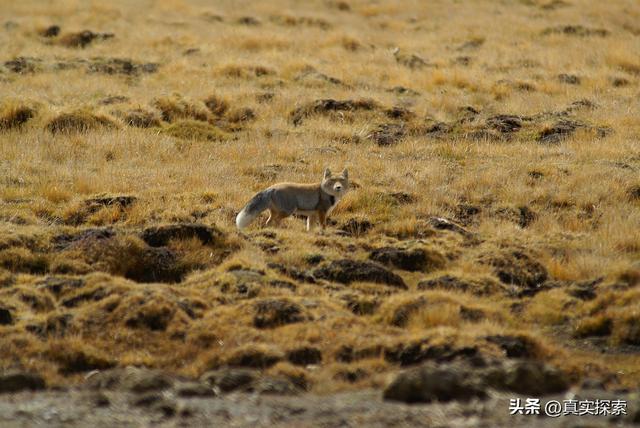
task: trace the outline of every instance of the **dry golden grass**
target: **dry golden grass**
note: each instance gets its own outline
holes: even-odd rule
[[[482,353],[504,355],[504,349],[487,339],[491,334],[531,338],[533,357],[555,363],[577,378],[619,372],[618,383],[635,386],[640,378],[637,358],[624,352],[640,347],[637,298],[640,274],[640,109],[637,102],[640,79],[637,3],[619,0],[611,4],[574,0],[554,9],[542,2],[422,1],[253,2],[240,13],[234,1],[90,2],[28,0],[3,5],[3,19],[16,23],[0,29],[0,307],[10,312],[12,321],[0,327],[0,369],[17,365],[41,371],[52,385],[81,381],[83,371],[130,364],[154,366],[192,376],[222,365],[255,362],[268,373],[287,376],[305,389],[320,392],[382,386],[388,373],[400,367],[393,351],[396,347],[422,341],[424,347],[475,347]],[[328,233],[304,232],[304,222],[292,217],[280,229],[235,231],[234,216],[255,192],[279,181],[315,182],[325,167],[349,168],[354,187],[332,214]],[[419,269],[402,269],[403,261],[386,264],[408,286],[406,290],[360,279],[348,284],[310,277],[316,270],[339,259],[368,260],[373,249],[384,247],[427,249],[435,261]],[[144,230],[155,225],[201,223],[221,231],[208,240],[192,231],[153,245],[145,240]],[[295,365],[286,356],[303,346],[319,350],[319,364]],[[590,295],[584,283],[602,278]],[[61,26],[60,34],[46,35],[53,23]],[[597,344],[605,337],[606,353]]]

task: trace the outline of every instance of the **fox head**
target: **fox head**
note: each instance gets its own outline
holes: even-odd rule
[[[322,179],[321,187],[325,192],[338,198],[344,195],[349,187],[348,172],[346,168],[338,175],[332,175],[332,174],[329,168],[326,168],[324,172],[323,181]]]

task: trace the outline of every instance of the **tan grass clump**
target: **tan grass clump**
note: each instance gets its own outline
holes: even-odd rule
[[[184,140],[199,141],[223,141],[229,138],[229,135],[215,126],[210,124],[193,120],[180,120],[164,128],[163,132],[168,135]]]
[[[161,113],[162,119],[167,122],[173,122],[182,119],[187,119],[201,121],[207,121],[209,118],[209,114],[206,108],[198,102],[194,102],[186,99],[179,95],[175,95],[168,97],[156,98],[153,103],[154,107],[158,109]]]
[[[46,124],[45,129],[54,134],[84,133],[85,132],[103,129],[116,129],[117,125],[115,121],[106,115],[98,114],[86,109],[81,109],[70,112],[63,113],[53,118]]]
[[[36,115],[36,110],[32,107],[31,107],[17,103],[5,103],[0,109],[0,131],[4,131],[21,127]]]

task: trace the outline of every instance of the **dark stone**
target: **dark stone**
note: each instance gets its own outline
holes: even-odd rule
[[[401,277],[375,262],[351,260],[352,259],[340,259],[332,262],[315,270],[314,277],[347,284],[356,281],[365,281],[384,284],[404,289],[408,289],[405,283]]]

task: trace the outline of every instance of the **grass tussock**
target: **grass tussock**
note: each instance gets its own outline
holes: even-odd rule
[[[22,127],[26,123],[36,115],[36,110],[32,107],[18,103],[4,103],[0,108],[0,131],[5,131]]]
[[[48,121],[44,128],[53,134],[87,133],[86,132],[104,129],[108,130],[118,128],[116,121],[105,115],[96,113],[89,110],[83,109],[62,113]]]
[[[223,141],[229,138],[228,134],[215,126],[210,124],[201,122],[194,120],[180,120],[168,126],[162,130],[166,134],[173,137],[185,140],[198,141]]]
[[[179,95],[174,95],[169,97],[156,98],[153,103],[154,107],[158,109],[161,113],[162,119],[167,122],[174,122],[177,120],[186,120],[206,121],[210,118],[207,110],[204,105],[185,99]]]

